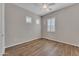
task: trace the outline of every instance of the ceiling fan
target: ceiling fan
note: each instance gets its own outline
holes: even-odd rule
[[[52,10],[51,6],[55,5],[55,3],[42,3],[42,9],[45,11],[51,11]]]

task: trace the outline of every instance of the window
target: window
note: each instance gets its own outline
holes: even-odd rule
[[[32,18],[28,16],[26,16],[26,23],[31,23],[32,22]]]
[[[47,31],[50,32],[55,32],[55,18],[49,18],[47,21]]]
[[[36,21],[36,24],[40,24],[40,20],[38,18]]]

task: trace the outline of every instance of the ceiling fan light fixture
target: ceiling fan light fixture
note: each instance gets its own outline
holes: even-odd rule
[[[43,3],[42,6],[43,11],[46,11],[44,12],[49,11],[52,9],[50,9],[48,4],[47,3]]]
[[[47,9],[48,7],[48,6],[45,2],[43,5],[43,9]]]

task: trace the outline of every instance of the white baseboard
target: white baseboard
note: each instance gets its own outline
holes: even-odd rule
[[[48,39],[48,40],[52,40],[58,42],[63,43],[74,46],[79,47],[79,45],[66,42],[58,40],[53,39],[46,37],[42,37]]]
[[[21,44],[32,41],[33,40],[38,39],[40,38],[32,38],[34,39],[30,39],[24,42],[22,42],[15,44],[4,47],[7,48],[14,46]]]
[[[48,37],[41,37],[49,40],[53,40],[54,41],[63,43],[75,46],[79,47],[79,45],[74,44],[62,41],[53,39]],[[14,46],[25,43],[25,42],[22,42],[12,45],[6,47],[6,48]],[[27,42],[29,42],[33,40],[39,39],[40,38],[37,38],[33,39],[26,41]]]

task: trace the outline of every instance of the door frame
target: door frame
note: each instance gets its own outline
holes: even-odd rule
[[[1,21],[2,27],[1,26],[1,31],[2,35],[1,33],[2,40],[3,45],[2,43],[3,46],[2,49],[3,49],[1,54],[0,55],[6,54],[5,53],[5,3],[1,3],[2,5],[2,13],[1,13],[2,15],[1,19],[2,17]]]

